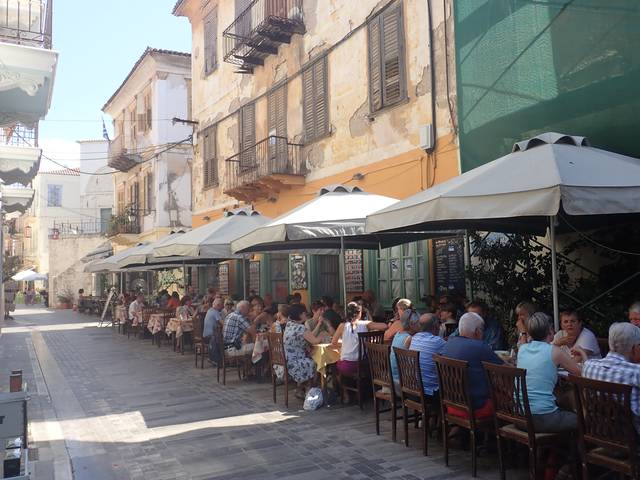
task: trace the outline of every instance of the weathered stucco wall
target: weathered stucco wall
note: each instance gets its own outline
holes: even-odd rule
[[[68,290],[74,294],[74,300],[80,287],[84,289],[87,295],[92,292],[92,274],[83,272],[85,265],[80,259],[105,242],[104,236],[98,235],[83,235],[72,237],[62,238],[50,241],[49,262],[49,289],[51,305],[55,305],[58,293]]]
[[[182,11],[189,16],[193,31],[192,67],[193,89],[193,115],[200,129],[217,123],[217,161],[220,181],[217,187],[203,190],[201,143],[196,148],[193,173],[193,197],[194,225],[201,223],[204,216],[214,218],[222,208],[236,205],[238,201],[223,194],[226,164],[225,159],[238,153],[238,107],[256,100],[256,141],[267,136],[267,93],[278,81],[287,83],[287,133],[290,140],[300,141],[302,137],[302,97],[300,68],[312,59],[327,52],[329,84],[328,90],[331,133],[328,137],[305,146],[302,153],[308,172],[305,187],[280,192],[269,202],[256,202],[265,213],[280,213],[307,200],[324,185],[339,182],[360,186],[372,192],[400,197],[404,197],[459,174],[457,139],[455,124],[456,108],[453,46],[449,45],[445,55],[445,45],[452,41],[453,25],[449,1],[433,3],[432,10],[434,65],[430,62],[429,15],[426,2],[419,0],[401,0],[403,11],[408,99],[404,103],[371,115],[368,94],[368,39],[366,23],[368,17],[386,5],[388,1],[361,0],[307,1],[303,2],[306,34],[294,35],[290,45],[281,45],[277,54],[266,58],[264,66],[256,67],[252,76],[234,73],[237,67],[223,61],[222,31],[233,22],[235,15],[234,0],[210,1],[203,12],[200,1],[191,0]],[[204,39],[202,18],[216,5],[218,10],[218,67],[211,75],[204,76]],[[431,100],[435,89],[437,149],[430,155],[419,148],[419,127],[433,122]],[[356,172],[365,175],[360,181],[351,179]],[[431,81],[431,67],[435,73],[435,87]]]

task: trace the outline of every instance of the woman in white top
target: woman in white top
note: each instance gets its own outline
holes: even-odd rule
[[[356,375],[359,356],[359,342],[358,333],[376,330],[386,330],[388,324],[362,320],[363,307],[354,302],[350,302],[347,306],[345,320],[338,327],[333,337],[332,344],[336,347],[340,347],[340,360],[336,363],[338,373],[351,376]]]
[[[560,313],[560,325],[562,330],[556,333],[553,340],[553,344],[570,352],[577,347],[581,348],[586,354],[589,359],[598,358],[602,358],[597,339],[594,334],[590,330],[583,326],[582,320],[577,312],[572,310],[567,310]]]

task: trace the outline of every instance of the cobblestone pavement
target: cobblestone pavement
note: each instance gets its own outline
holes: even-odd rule
[[[371,407],[362,412],[356,407],[333,407],[305,413],[291,394],[290,410],[272,402],[270,384],[238,380],[235,374],[228,375],[226,387],[216,382],[214,369],[206,366],[204,370],[194,367],[192,354],[178,355],[167,346],[155,347],[148,341],[119,335],[110,328],[98,328],[94,318],[67,311],[27,309],[16,311],[15,320],[7,322],[0,339],[0,386],[8,386],[8,373],[14,369],[22,369],[32,396],[30,404],[30,434],[37,453],[34,471],[36,479],[244,479],[248,480],[285,479],[401,479],[405,480],[470,478],[470,456],[468,451],[453,450],[448,468],[444,466],[439,440],[431,439],[429,457],[422,457],[419,431],[412,432],[409,448],[390,440],[390,421],[384,419],[382,435],[376,437]],[[479,478],[498,478],[494,453],[480,456]],[[510,478],[524,477],[526,472],[519,470],[510,474]]]

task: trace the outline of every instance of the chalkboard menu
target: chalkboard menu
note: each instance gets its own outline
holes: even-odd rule
[[[465,277],[464,240],[461,236],[453,238],[434,239],[433,243],[435,266],[435,279],[436,293],[439,294],[453,292],[464,294],[466,290]]]
[[[352,249],[347,249],[344,251],[345,263],[346,285],[346,290],[348,293],[355,292],[364,292],[364,277],[363,254],[362,250]]]
[[[302,290],[307,288],[307,259],[306,255],[295,254],[291,254],[290,257],[291,283],[291,290]]]
[[[260,261],[249,261],[249,290],[259,295],[260,293]]]
[[[225,263],[218,264],[218,290],[221,295],[229,295],[229,265]]]

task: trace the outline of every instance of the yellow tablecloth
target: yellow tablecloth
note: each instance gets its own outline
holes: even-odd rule
[[[311,356],[316,364],[317,371],[324,377],[326,376],[326,366],[337,362],[340,358],[340,351],[329,344],[319,344],[312,347],[311,352]]]
[[[115,313],[116,321],[118,321],[121,323],[125,323],[127,318],[127,311],[125,306],[119,305],[115,307]]]
[[[171,318],[168,323],[166,329],[167,336],[173,333],[177,334],[175,335],[178,340],[185,332],[189,332],[193,331],[193,321],[190,319],[184,320],[180,320],[177,318]]]
[[[164,313],[157,313],[155,314],[150,314],[147,326],[148,330],[154,335],[158,333],[163,330],[164,326]]]

